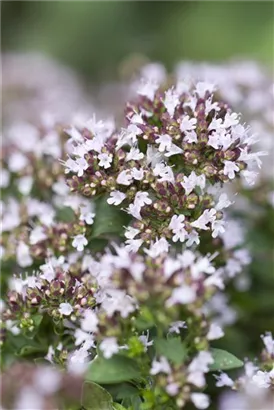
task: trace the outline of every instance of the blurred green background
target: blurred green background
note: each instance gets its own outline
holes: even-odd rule
[[[19,50],[36,50],[50,55],[67,64],[94,81],[112,80],[118,77],[120,64],[131,55],[138,54],[144,55],[153,61],[161,61],[170,69],[181,59],[204,60],[226,60],[233,57],[248,58],[259,60],[272,67],[273,63],[273,53],[274,3],[261,1],[254,2],[250,1],[158,1],[96,1],[48,1],[4,1],[2,5],[2,51]]]

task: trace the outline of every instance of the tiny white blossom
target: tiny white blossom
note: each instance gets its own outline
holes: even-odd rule
[[[174,289],[171,296],[167,301],[167,306],[172,306],[177,303],[182,304],[188,304],[194,302],[196,298],[196,291],[191,287],[187,285],[181,285],[183,286]]]
[[[209,223],[212,223],[216,218],[216,210],[214,209],[209,209],[211,210],[206,209],[200,217],[195,221],[191,223],[192,226],[203,230],[207,230],[210,228],[206,225]]]
[[[185,131],[185,134],[184,141],[188,143],[197,143],[198,141],[197,135],[195,131],[193,130],[191,131]]]
[[[106,153],[102,153],[98,155],[99,162],[99,166],[102,167],[104,167],[106,169],[111,167],[111,165],[113,157],[111,154]]]
[[[129,239],[125,242],[126,244],[125,249],[129,252],[131,252],[136,253],[139,249],[143,243],[143,240],[141,239]]]
[[[218,202],[215,208],[218,211],[228,207],[233,203],[228,199],[228,197],[226,193],[222,193],[219,198]]]
[[[30,255],[29,248],[24,242],[20,241],[17,247],[16,252],[16,259],[19,266],[24,268],[29,266],[32,265],[33,261],[32,257]]]
[[[234,179],[235,177],[235,172],[237,172],[239,171],[239,167],[237,166],[235,162],[231,161],[224,161],[224,175],[227,175],[229,179]]]
[[[190,396],[193,403],[197,409],[207,409],[210,403],[209,396],[203,393],[191,393],[191,395]]]
[[[31,232],[30,236],[29,241],[31,245],[35,245],[37,243],[46,239],[47,237],[42,226],[36,226]]]
[[[196,88],[195,90],[199,97],[204,98],[207,91],[211,94],[215,89],[216,88],[215,84],[207,82],[199,82],[196,84]]]
[[[62,315],[68,316],[73,312],[73,308],[70,303],[61,303],[58,310]]]
[[[100,344],[100,349],[103,353],[103,356],[107,359],[111,358],[113,355],[119,352],[119,344],[118,346],[116,337],[106,337]]]
[[[219,236],[219,235],[224,233],[225,231],[225,227],[224,229],[225,223],[225,221],[221,220],[216,220],[212,222],[212,237],[215,238]]]
[[[81,319],[81,329],[86,332],[96,332],[98,328],[98,325],[99,321],[95,312],[89,309],[87,309],[83,314],[83,319]]]
[[[140,180],[139,181],[143,179],[144,177],[144,172],[142,168],[141,169],[137,169],[135,166],[131,171],[131,177],[136,180]]]
[[[138,161],[144,158],[144,154],[137,148],[133,147],[132,146],[130,150],[127,154],[126,157],[126,161],[130,161],[133,160]]]
[[[74,237],[72,244],[73,247],[77,249],[77,251],[83,251],[84,247],[88,244],[88,240],[86,239],[84,235],[80,234]]]
[[[170,116],[173,117],[175,109],[180,102],[179,97],[179,95],[173,90],[175,89],[170,89],[165,92],[165,97],[163,102]]]
[[[164,253],[168,252],[169,246],[170,246],[165,238],[161,238],[160,240],[156,240],[156,242],[152,244],[151,243],[150,249],[145,249],[145,251],[150,257],[155,258],[161,254]]]
[[[110,198],[107,199],[107,203],[111,205],[113,205],[112,204],[116,206],[121,204],[126,197],[126,193],[125,195],[123,192],[116,190],[111,192],[110,193]]]
[[[272,336],[271,332],[267,332],[266,334],[261,336],[263,342],[267,351],[270,356],[274,355],[274,340]]]
[[[186,322],[184,321],[178,321],[171,323],[171,324],[169,328],[169,333],[173,333],[180,334],[180,329],[187,328]]]
[[[231,387],[234,385],[234,381],[226,374],[227,373],[221,372],[220,375],[214,375],[217,381],[216,384],[217,387],[222,387],[226,386]]]
[[[158,148],[160,152],[164,152],[164,151],[169,149],[171,146],[172,142],[172,138],[167,134],[162,134],[164,135],[159,135],[157,139],[155,141],[158,145],[159,143],[159,148]]]
[[[158,84],[151,80],[142,80],[137,91],[138,94],[146,97],[151,100],[153,100],[156,92],[159,86]]]
[[[175,155],[179,154],[183,152],[183,149],[182,149],[176,145],[175,144],[171,144],[171,145],[168,149],[166,153],[164,155],[169,158],[170,157],[174,155]]]
[[[132,227],[130,226],[131,227],[127,227],[125,233],[125,237],[128,239],[134,239],[135,236],[139,233],[140,233],[140,230]]]
[[[210,325],[209,332],[207,334],[207,339],[210,340],[215,340],[220,338],[224,336],[224,333],[221,327],[215,323],[211,323]]]
[[[150,372],[151,375],[156,375],[160,373],[163,373],[168,374],[171,372],[171,368],[167,360],[164,356],[161,356],[158,362],[156,359],[153,360],[152,365]]]
[[[143,207],[144,205],[148,205],[152,204],[152,200],[149,197],[149,196],[148,192],[142,192],[140,191],[136,193],[134,200],[134,204],[139,207]]]
[[[118,175],[117,179],[117,183],[122,185],[126,185],[127,186],[131,184],[132,180],[133,179],[131,174],[130,171],[126,170],[124,170]]]
[[[195,130],[197,122],[197,119],[195,118],[191,118],[187,115],[183,117],[180,123],[180,128],[181,132],[183,132]]]
[[[185,190],[186,195],[189,195],[195,187],[195,186],[199,186],[202,189],[206,188],[205,187],[206,180],[204,174],[197,176],[193,170],[190,175],[187,177],[188,176],[184,176],[183,181],[181,184]]]

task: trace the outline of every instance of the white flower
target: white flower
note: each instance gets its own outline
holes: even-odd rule
[[[172,138],[167,134],[162,134],[164,135],[159,135],[157,139],[154,141],[158,144],[160,144],[158,149],[159,149],[160,152],[164,152],[164,151],[169,149],[171,146],[172,142]]]
[[[180,123],[180,128],[181,132],[183,132],[195,130],[197,122],[197,119],[195,118],[191,118],[187,115],[183,117]]]
[[[126,244],[125,249],[129,252],[131,252],[136,253],[139,249],[143,243],[143,240],[141,239],[129,239],[125,242]]]
[[[226,386],[231,387],[234,385],[234,381],[226,374],[227,373],[221,372],[220,375],[214,375],[217,381],[216,384],[217,387],[222,387]]]
[[[224,120],[223,127],[225,128],[229,128],[229,127],[237,125],[239,123],[238,114],[236,113],[226,113]]]
[[[31,245],[35,245],[37,243],[46,239],[47,237],[42,226],[36,226],[31,232],[30,236],[29,241]]]
[[[15,173],[19,172],[27,167],[29,161],[28,160],[26,156],[21,153],[17,151],[18,152],[11,153],[8,158],[8,167],[10,171]]]
[[[118,190],[117,190],[110,192],[110,198],[107,199],[107,203],[111,205],[112,204],[116,206],[121,204],[126,197],[126,194]]]
[[[210,401],[208,395],[207,395],[203,393],[191,393],[191,395],[190,396],[193,403],[197,409],[205,409],[209,407]]]
[[[130,204],[128,208],[127,207],[127,212],[135,218],[139,220],[143,219],[142,218],[141,213],[140,215],[141,207],[139,205],[135,204]]]
[[[72,243],[72,246],[78,250],[76,251],[83,251],[84,247],[88,244],[88,242],[84,235],[80,234],[79,234],[75,236]]]
[[[183,286],[174,289],[171,296],[167,301],[167,306],[173,306],[173,305],[178,303],[183,304],[188,304],[194,302],[196,298],[196,291],[191,287],[187,285],[181,285]]]
[[[111,167],[111,165],[113,157],[111,154],[106,153],[102,153],[98,155],[98,159],[100,160],[99,165],[100,167],[104,167],[106,169]]]
[[[164,356],[161,356],[158,362],[156,359],[153,360],[152,365],[150,372],[151,375],[156,375],[160,373],[163,373],[168,374],[171,372],[171,368],[167,360]]]
[[[169,333],[173,333],[180,334],[180,329],[187,328],[186,323],[185,321],[178,321],[171,323],[169,329]]]
[[[136,193],[134,200],[134,205],[135,205],[141,208],[142,207],[146,204],[148,205],[152,204],[152,200],[149,197],[149,193],[140,191]]]
[[[199,371],[193,371],[195,372],[191,372],[187,377],[187,381],[195,386],[200,388],[205,387],[205,377],[203,372]]]
[[[165,97],[163,102],[170,116],[173,117],[175,109],[180,102],[179,97],[179,95],[173,90],[175,89],[170,89],[165,92]]]
[[[146,97],[151,100],[153,100],[156,92],[159,86],[159,85],[151,80],[142,80],[137,91],[138,94]]]
[[[200,243],[199,234],[198,235],[197,231],[193,230],[188,234],[188,239],[186,243],[186,246],[191,247],[195,242],[198,245]]]
[[[119,352],[119,344],[118,346],[116,337],[106,337],[100,344],[100,349],[103,353],[103,356],[107,359],[111,358],[113,355]]]
[[[96,332],[98,328],[98,324],[99,322],[96,314],[92,310],[88,309],[83,313],[83,319],[81,319],[81,329],[86,332]]]
[[[130,150],[127,154],[125,160],[128,161],[129,161],[133,160],[138,161],[144,158],[144,154],[137,148],[133,147],[132,146]]]
[[[193,131],[185,131],[185,134],[184,141],[188,143],[197,143],[198,141],[196,132],[192,130]]]
[[[252,381],[257,387],[262,388],[266,388],[270,387],[274,379],[274,368],[269,372],[259,370],[252,378]]]
[[[229,179],[234,179],[235,177],[235,172],[237,172],[239,171],[239,167],[237,166],[235,162],[231,161],[224,161],[224,175],[227,175]]]
[[[173,144],[171,144],[170,149],[169,147],[167,151],[164,155],[169,158],[170,157],[174,155],[175,155],[179,154],[183,152],[183,149],[179,148],[177,145]]]
[[[61,303],[58,310],[62,315],[68,316],[73,312],[73,308],[70,303]]]
[[[33,177],[31,176],[26,176],[19,179],[17,185],[19,192],[23,195],[28,195],[30,192],[32,188],[33,182]]]
[[[89,212],[85,209],[82,209],[81,212],[79,219],[80,221],[84,221],[86,224],[91,225],[95,222],[94,221],[95,213]]]
[[[144,351],[146,352],[148,347],[153,345],[153,340],[149,341],[149,331],[147,331],[147,335],[143,334],[140,336],[139,335],[139,340],[140,340],[144,347]]]
[[[218,211],[228,207],[233,203],[228,199],[228,197],[226,193],[222,193],[219,198],[218,202],[215,208]]]
[[[215,323],[211,323],[210,325],[209,332],[207,334],[207,339],[210,340],[215,340],[220,338],[224,336],[224,333],[221,327]]]
[[[221,234],[223,234],[225,231],[225,227],[224,229],[225,223],[223,220],[216,220],[212,222],[212,237],[215,238]]]
[[[212,356],[210,352],[204,351],[200,351],[190,364],[188,369],[190,372],[194,372],[199,371],[205,373],[209,371],[209,366],[211,363],[212,365],[214,361]]]
[[[251,171],[246,169],[241,172],[241,176],[244,178],[246,183],[250,186],[254,185],[257,179],[258,173],[254,171]]]
[[[262,339],[264,344],[267,351],[270,356],[274,355],[274,340],[272,336],[271,332],[267,332],[266,334],[261,336]]]
[[[131,171],[131,175],[133,179],[141,181],[144,177],[144,172],[142,168],[141,169],[137,169],[135,166]]]
[[[125,237],[128,239],[134,239],[134,237],[141,231],[138,229],[134,228],[130,226],[128,228],[127,226],[125,233]]]
[[[193,170],[190,175],[187,177],[188,176],[184,176],[183,181],[181,184],[183,186],[186,195],[189,195],[195,187],[195,186],[199,186],[202,189],[206,188],[205,187],[206,180],[204,175],[197,176]]]
[[[180,387],[179,383],[173,382],[174,383],[169,383],[166,387],[166,391],[170,396],[174,396],[177,395],[180,389]]]
[[[165,238],[161,238],[160,240],[155,240],[157,241],[153,244],[151,244],[150,249],[145,249],[145,251],[150,257],[155,258],[161,254],[163,253],[167,253],[170,246]]]
[[[17,247],[16,252],[16,259],[19,266],[24,268],[32,265],[33,261],[32,257],[30,255],[29,248],[24,242],[20,241]]]
[[[122,185],[126,185],[127,186],[131,184],[133,178],[132,177],[131,172],[127,170],[123,170],[118,176],[117,179],[117,183]]]
[[[5,188],[8,187],[10,179],[10,172],[9,174],[8,170],[1,168],[0,181],[0,186],[1,188]]]
[[[160,176],[162,177],[158,180],[161,182],[167,181],[168,182],[174,182],[174,176],[171,167],[167,166],[166,166],[162,163],[158,163],[154,166],[153,171],[153,175],[156,176]]]
[[[200,217],[195,221],[191,223],[192,226],[203,230],[208,230],[207,224],[210,223],[214,222],[216,218],[216,210],[214,209],[209,209],[211,210],[206,209]]]
[[[187,235],[187,231],[184,229],[184,225],[185,226],[183,222],[185,218],[184,215],[178,215],[180,216],[174,215],[172,218],[168,227],[171,229],[174,234],[173,239],[172,237],[173,242],[177,242],[179,240],[182,242],[184,242]]]
[[[195,91],[198,95],[199,97],[204,98],[207,91],[211,94],[215,89],[216,88],[215,84],[207,82],[199,82],[196,84],[196,88]]]

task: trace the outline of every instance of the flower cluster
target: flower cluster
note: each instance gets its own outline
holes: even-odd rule
[[[17,364],[4,374],[5,393],[4,402],[6,407],[27,408],[31,404],[39,408],[71,408],[77,400],[76,407],[89,408],[132,409],[135,405],[144,410],[182,409],[190,405],[197,409],[207,409],[211,404],[207,383],[217,378],[216,386],[236,389],[241,401],[253,389],[267,392],[265,397],[270,397],[273,384],[273,339],[270,333],[263,334],[264,349],[257,364],[245,363],[245,374],[233,379],[225,371],[244,366],[243,362],[230,353],[215,347],[215,341],[225,336],[225,326],[234,323],[238,314],[229,303],[227,288],[233,278],[237,289],[245,290],[249,284],[241,274],[252,258],[245,245],[245,227],[227,212],[235,197],[227,188],[233,180],[245,179],[247,183],[253,185],[264,152],[254,153],[251,148],[255,140],[250,128],[240,122],[241,116],[233,111],[214,84],[206,82],[194,83],[179,81],[170,88],[163,85],[165,79],[146,75],[137,88],[137,97],[126,105],[123,128],[117,129],[114,120],[98,121],[95,115],[88,121],[72,121],[70,126],[53,123],[36,126],[26,122],[8,128],[9,139],[4,146],[2,186],[3,190],[2,241],[4,299],[1,303],[3,366],[7,367],[15,355],[33,360],[46,360],[49,367]],[[11,390],[11,378],[20,376],[24,371],[27,376],[19,382],[16,393]],[[67,387],[75,382],[75,388],[69,393]],[[225,409],[227,401],[221,399],[221,407]],[[78,383],[83,388],[79,398]]]
[[[195,87],[190,87],[183,83],[179,83],[173,88],[164,91],[152,82],[146,82],[138,89],[139,99],[126,105],[126,127],[119,132],[115,131],[113,126],[104,127],[101,123],[89,123],[81,130],[73,128],[68,132],[75,137],[74,155],[64,162],[65,172],[69,174],[68,183],[72,190],[91,197],[109,192],[108,204],[121,207],[134,218],[132,225],[126,229],[127,247],[135,253],[141,245],[148,245],[159,240],[166,247],[165,240],[179,241],[189,246],[200,243],[200,235],[210,230],[214,239],[224,232],[223,210],[229,206],[231,202],[218,186],[231,180],[241,173],[251,184],[257,174],[247,169],[250,164],[260,164],[259,153],[250,152],[250,147],[254,141],[248,130],[240,122],[239,115],[233,112],[226,104],[216,101],[213,85],[208,83],[197,83]]]

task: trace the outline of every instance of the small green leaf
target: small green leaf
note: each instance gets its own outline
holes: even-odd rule
[[[179,338],[175,338],[166,339],[162,338],[156,338],[155,343],[156,352],[160,355],[162,355],[176,364],[181,364],[187,356],[187,352],[186,348]]]
[[[103,196],[96,201],[96,215],[92,229],[92,238],[104,237],[110,234],[121,235],[124,230],[123,226],[127,225],[130,219],[129,216],[115,207],[108,204],[107,201],[108,196]]]
[[[75,214],[71,207],[64,207],[62,208],[57,210],[57,212],[56,217],[58,221],[65,222],[73,222],[71,221],[75,220]]]
[[[228,370],[241,367],[243,366],[243,362],[236,357],[232,354],[226,351],[220,349],[212,348],[211,351],[214,361],[214,362],[210,367],[210,371],[223,370]]]
[[[112,403],[113,403],[112,398],[108,391],[103,388],[97,384],[93,382],[84,382],[82,387],[82,391],[81,404],[86,410],[113,410]]]
[[[140,372],[138,366],[134,360],[120,355],[117,355],[107,359],[98,356],[94,359],[90,365],[87,372],[86,377],[86,381],[93,381],[97,383],[104,384],[110,384],[122,382],[140,378]]]
[[[126,410],[126,408],[120,404],[118,403],[114,403],[113,405],[113,409],[116,410]]]

